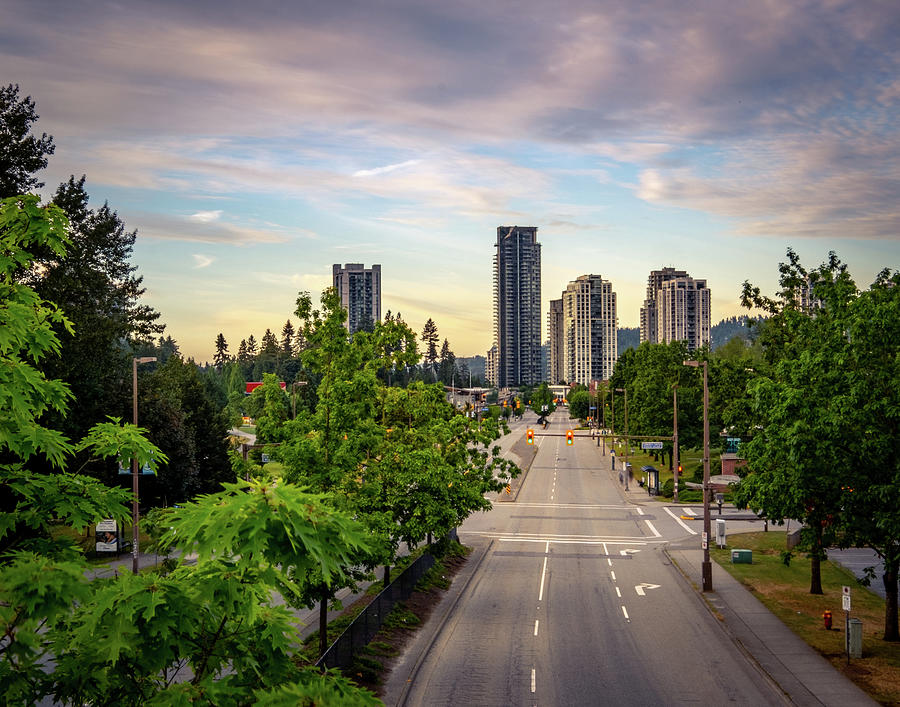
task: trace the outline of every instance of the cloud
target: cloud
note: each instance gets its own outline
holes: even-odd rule
[[[418,159],[413,159],[402,162],[368,170],[359,170],[353,173],[353,177],[366,177],[375,176],[392,172],[401,169],[419,164],[422,161]]]
[[[134,212],[125,214],[129,223],[136,224],[141,238],[223,244],[239,246],[247,246],[255,244],[285,243],[290,241],[293,235],[290,229],[285,227],[277,228],[262,228],[215,221],[194,221],[178,217],[146,212]]]
[[[222,210],[213,210],[211,211],[201,211],[188,216],[189,220],[200,223],[208,223],[219,220],[223,212]]]
[[[214,262],[215,258],[208,256],[200,254],[192,254],[195,261],[194,269],[201,269],[207,267]]]

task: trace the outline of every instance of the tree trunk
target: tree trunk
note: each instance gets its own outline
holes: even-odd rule
[[[391,568],[389,564],[385,564],[384,568],[383,579],[383,588],[387,587],[391,581]]]
[[[822,595],[823,593],[821,578],[821,562],[823,553],[822,548],[822,531],[821,526],[817,525],[815,529],[815,535],[814,542],[811,554],[811,577],[810,594]]]
[[[327,619],[329,592],[327,586],[323,584],[321,588],[319,616],[319,656],[323,656],[328,647],[327,624]]]
[[[898,559],[896,555],[890,558],[885,557],[883,581],[886,593],[885,616],[885,626],[883,640],[888,641],[900,641],[900,631],[898,631]]]

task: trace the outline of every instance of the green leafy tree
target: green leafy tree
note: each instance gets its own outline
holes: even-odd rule
[[[66,244],[66,219],[57,207],[40,208],[36,196],[7,199],[0,204],[0,365],[0,491],[0,673],[4,704],[35,704],[47,698],[61,704],[247,704],[264,703],[377,705],[372,694],[356,689],[344,679],[299,665],[293,652],[299,641],[291,614],[280,605],[275,592],[288,598],[304,590],[297,580],[315,570],[328,585],[369,541],[362,526],[329,506],[328,500],[285,484],[236,484],[160,518],[163,548],[199,553],[196,565],[182,565],[169,575],[126,573],[112,579],[87,579],[87,566],[75,544],[53,532],[52,524],[61,523],[80,532],[103,517],[123,521],[129,516],[126,491],[104,487],[92,478],[63,469],[76,450],[122,462],[135,456],[139,463],[164,463],[166,458],[137,428],[111,420],[96,424],[77,445],[39,422],[49,408],[63,413],[72,396],[64,383],[49,379],[34,366],[62,348],[55,329],[71,325],[56,306],[14,279],[17,269],[31,266],[31,249],[51,249],[62,258]],[[22,464],[36,455],[45,459],[55,473],[38,475]],[[176,679],[182,667],[192,676],[182,683]]]
[[[0,198],[7,198],[26,193],[43,186],[33,175],[47,166],[47,156],[54,153],[53,138],[44,133],[39,137],[31,134],[31,129],[38,117],[35,111],[35,104],[30,97],[19,99],[19,85],[10,84],[0,88]]]
[[[758,290],[745,282],[742,298],[747,308],[758,308],[772,315],[761,337],[770,367],[749,382],[751,424],[759,431],[742,449],[748,460],[748,473],[739,487],[737,499],[776,522],[792,517],[804,522],[804,545],[812,558],[810,594],[822,594],[821,562],[826,556],[826,548],[838,542],[840,528],[835,520],[841,515],[844,502],[842,487],[854,484],[846,464],[836,463],[836,457],[855,436],[848,426],[850,418],[843,414],[843,387],[846,382],[846,370],[836,362],[842,360],[846,347],[844,307],[856,289],[845,268],[834,256],[810,277],[793,252],[788,250],[789,263],[781,263],[779,299],[763,297]],[[812,315],[801,308],[801,289],[808,281],[825,285],[831,291],[825,305]]]

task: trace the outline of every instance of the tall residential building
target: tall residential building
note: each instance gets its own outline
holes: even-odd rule
[[[541,294],[541,247],[537,240],[537,227],[502,226],[497,228],[494,264],[494,333],[497,350],[496,385],[501,388],[539,384],[544,379],[541,364],[540,298]]]
[[[650,271],[645,300],[640,310],[640,342],[659,343],[657,315],[657,294],[663,282],[676,278],[689,277],[687,272],[670,267],[666,267],[661,270]]]
[[[690,351],[694,350],[710,343],[710,291],[705,280],[688,277],[680,277],[664,281],[657,293],[656,309],[658,342],[685,341]]]
[[[497,369],[498,349],[496,343],[487,351],[485,365],[485,377],[487,382],[494,386],[497,386]]]
[[[563,299],[557,299],[549,301],[548,326],[549,360],[548,364],[547,381],[551,384],[557,384],[564,380],[564,347],[563,324]]]
[[[333,264],[333,285],[340,295],[342,306],[347,310],[348,316],[344,326],[352,333],[364,325],[373,324],[381,320],[381,264],[376,264],[367,270],[363,264],[349,263],[342,268],[340,264]]]
[[[611,283],[600,276],[591,274],[580,276],[568,284],[562,296],[563,321],[564,359],[563,377],[566,382],[590,386],[591,382],[611,379],[617,357],[617,320],[616,295],[613,291]]]

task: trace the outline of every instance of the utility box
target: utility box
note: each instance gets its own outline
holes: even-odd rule
[[[860,619],[852,618],[848,621],[847,642],[847,651],[850,658],[862,658],[862,622]]]
[[[746,549],[736,549],[731,551],[731,559],[733,564],[752,564],[752,550]]]
[[[718,547],[723,548],[726,546],[726,523],[725,519],[718,518],[720,519],[716,519],[715,526],[716,543]]]

